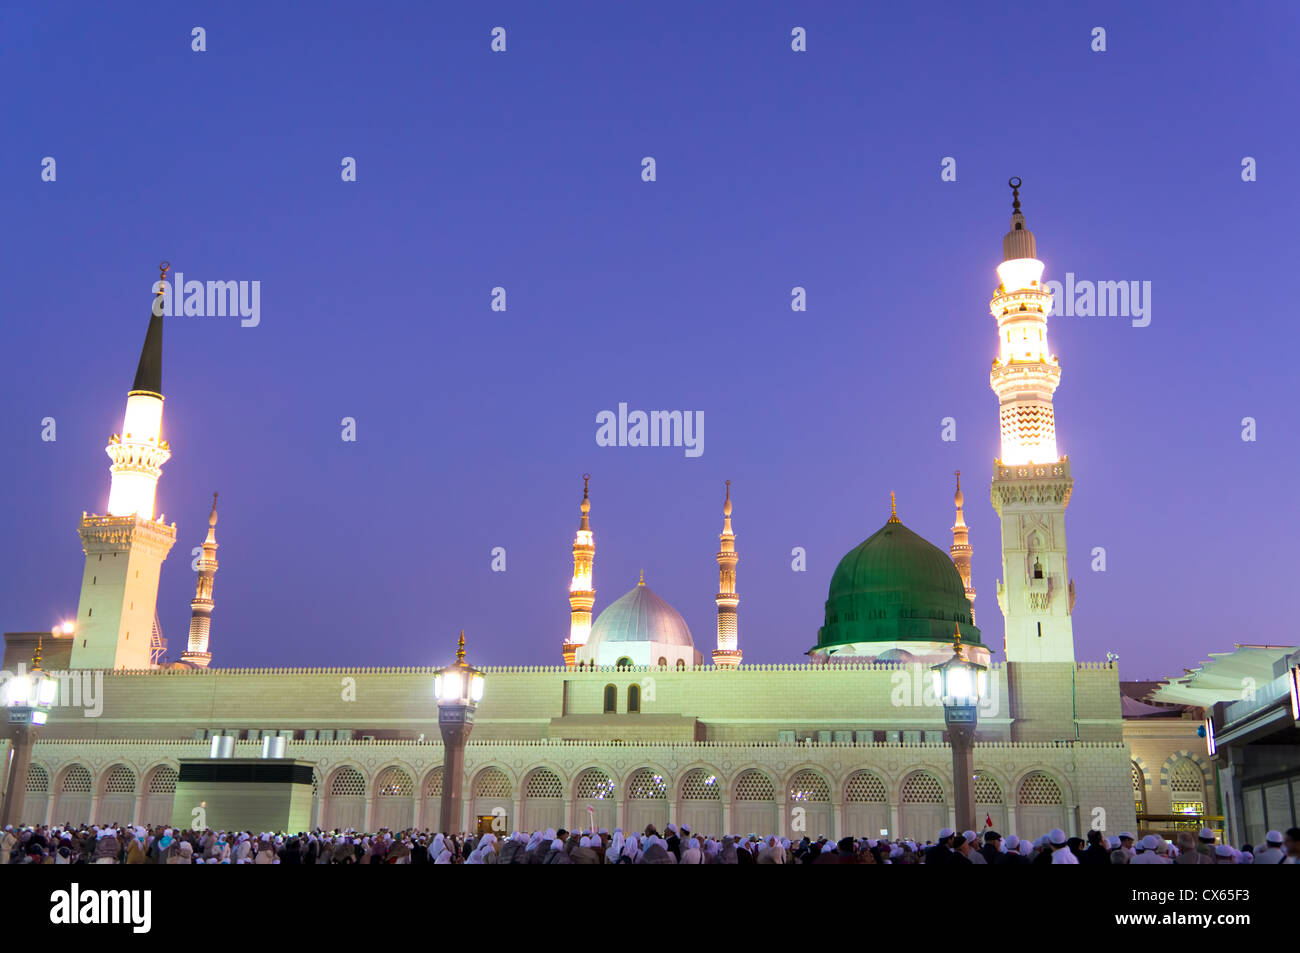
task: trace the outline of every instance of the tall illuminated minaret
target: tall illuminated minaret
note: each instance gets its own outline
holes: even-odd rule
[[[572,548],[573,556],[573,575],[570,587],[569,598],[571,609],[571,627],[569,637],[562,647],[564,662],[567,668],[574,668],[577,649],[586,644],[590,633],[595,593],[593,585],[594,538],[589,523],[590,502],[589,497],[589,484],[590,474],[583,474],[584,492],[580,508],[581,517]]]
[[[1003,580],[998,583],[997,599],[1004,615],[1007,660],[1011,662],[1074,662],[1071,614],[1075,596],[1067,565],[1065,515],[1072,488],[1068,457],[1058,454],[1052,398],[1060,380],[1061,369],[1047,342],[1047,318],[1053,300],[1041,281],[1045,264],[1037,258],[1034,234],[1027,229],[1019,198],[1020,179],[1012,178],[1013,206],[1010,229],[1003,241],[1004,260],[996,269],[1001,282],[990,304],[999,332],[999,352],[992,365],[990,383],[1000,402],[1001,457],[995,461],[990,498],[1001,519]]]
[[[155,493],[163,465],[171,456],[168,442],[162,438],[163,395],[161,387],[163,284],[168,266],[164,265],[132,389],[128,393],[121,433],[112,435],[106,451],[112,462],[107,515],[83,514],[79,530],[86,558],[70,662],[73,668],[148,668],[161,566],[175,541],[175,524],[166,525],[161,515],[154,520]]]
[[[969,528],[965,522],[963,513],[964,495],[960,488],[960,471],[955,471],[956,481],[955,503],[956,513],[955,522],[951,529],[953,536],[953,542],[950,548],[950,556],[961,577],[967,598],[971,605],[972,624],[975,624],[974,604],[976,593],[972,583],[971,561],[972,557],[972,548],[969,542]]]
[[[218,545],[215,538],[215,527],[217,523],[217,502],[218,494],[214,492],[207,536],[202,547],[202,555],[199,560],[195,596],[191,603],[192,611],[187,650],[181,655],[181,661],[201,667],[208,667],[212,657],[209,648],[210,624],[212,611],[214,607],[213,590],[214,577],[218,567],[216,552]]]
[[[737,610],[739,599],[736,587],[736,567],[738,560],[731,520],[730,480],[726,480],[724,511],[724,526],[719,538],[721,543],[717,558],[719,569],[719,584],[716,598],[717,610],[717,647],[712,654],[713,663],[717,668],[732,669],[737,668],[743,659],[738,644],[738,621]]]

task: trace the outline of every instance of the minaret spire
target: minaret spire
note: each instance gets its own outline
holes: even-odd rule
[[[211,614],[214,608],[213,593],[214,576],[218,568],[216,553],[218,546],[215,536],[215,527],[217,523],[217,504],[218,494],[214,491],[212,506],[208,520],[209,530],[202,548],[203,552],[199,560],[195,596],[191,603],[192,613],[187,650],[181,655],[181,661],[207,668],[211,660],[209,645]]]
[[[583,496],[580,506],[580,523],[572,546],[573,560],[573,573],[569,593],[571,612],[571,625],[569,637],[561,648],[567,669],[575,666],[577,650],[586,644],[590,633],[595,591],[593,585],[594,539],[590,526],[589,517],[590,510],[589,487],[590,474],[586,472],[583,476],[584,485]]]
[[[164,261],[159,264],[160,275],[147,332],[131,391],[162,395],[161,375],[162,365],[162,340],[166,276],[170,266],[170,262]]]
[[[1047,341],[1048,316],[1052,309],[1052,296],[1042,282],[1044,263],[1037,258],[1036,239],[1027,227],[1020,201],[1021,179],[1014,177],[1008,181],[1013,193],[1011,224],[1002,242],[1003,260],[996,268],[1000,283],[989,305],[998,328],[999,348],[990,373],[990,384],[998,399],[1002,451],[995,461],[991,497],[1001,522],[1003,580],[998,583],[997,599],[1005,620],[1007,662],[1074,662],[1072,625],[1073,585],[1068,575],[1064,513],[1072,491],[1069,458],[1058,452],[1053,397],[1061,378],[1061,368]],[[959,527],[954,526],[953,557],[957,561]],[[958,524],[965,530],[959,509]]]
[[[156,489],[163,465],[171,456],[168,442],[162,438],[162,420],[163,400],[161,378],[162,354],[162,280],[160,280],[136,374],[128,398],[121,434],[112,435],[106,451],[112,461],[108,516],[138,515],[147,520],[153,520]],[[159,266],[164,280],[169,264],[164,262]]]
[[[1060,366],[1047,344],[1047,315],[1051,307],[1051,295],[1042,285],[1043,263],[1037,259],[1035,235],[1027,229],[1019,200],[1020,178],[1009,179],[1015,197],[1010,229],[1003,239],[1004,261],[996,268],[1001,282],[989,307],[998,324],[1000,348],[990,376],[991,387],[999,397],[1001,426],[1001,461],[1010,465],[1054,463],[1058,458],[1052,397],[1060,381]]]
[[[723,510],[724,520],[717,560],[719,568],[719,584],[716,598],[717,612],[717,647],[712,654],[714,666],[724,669],[734,669],[741,663],[742,655],[738,645],[738,620],[737,609],[739,600],[736,584],[736,567],[738,559],[731,519],[732,509],[730,490],[731,480],[726,480],[725,485],[725,494]]]
[[[960,485],[960,470],[955,472],[956,480],[956,490],[954,498],[956,513],[955,523],[952,528],[953,542],[950,548],[950,556],[961,577],[967,598],[971,605],[971,624],[975,625],[974,602],[976,594],[972,582],[971,562],[973,551],[969,541],[969,528],[965,522],[963,509],[964,497]]]

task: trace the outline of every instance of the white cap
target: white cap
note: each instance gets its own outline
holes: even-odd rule
[[[1278,830],[1271,830],[1266,835],[1266,842],[1271,845],[1280,846],[1284,843],[1283,835]]]
[[[939,831],[938,840],[943,840],[952,836],[956,833],[952,828],[944,827]]]
[[[1057,846],[1065,844],[1067,841],[1067,836],[1064,831],[1058,828],[1051,831],[1048,836],[1049,839],[1052,844]]]
[[[1014,852],[1018,850],[1020,842],[1020,839],[1015,835],[1009,835],[1004,841],[1007,852]]]
[[[1127,839],[1132,840],[1136,840],[1135,835],[1130,832],[1125,831],[1121,831],[1118,835],[1119,840]]]
[[[1234,856],[1233,848],[1226,844],[1218,844],[1215,849],[1216,855],[1220,857],[1230,857]]]
[[[1160,838],[1153,834],[1148,834],[1141,840],[1141,847],[1145,850],[1151,851],[1157,849],[1161,842]]]
[[[978,834],[973,830],[968,830],[962,833],[963,838],[968,842],[976,842],[978,839]]]
[[[1215,832],[1211,829],[1207,827],[1203,827],[1200,831],[1198,836],[1200,840],[1204,841],[1213,842],[1216,838]]]

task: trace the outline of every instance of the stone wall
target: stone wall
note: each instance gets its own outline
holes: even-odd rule
[[[847,666],[757,665],[730,671],[707,667],[695,670],[649,669],[569,671],[554,666],[487,669],[487,690],[476,719],[476,736],[484,740],[541,740],[552,736],[571,737],[572,726],[603,713],[607,686],[615,688],[615,713],[628,715],[629,691],[635,685],[641,714],[695,719],[704,739],[720,741],[777,741],[783,731],[817,740],[820,732],[943,731],[943,715],[925,666],[851,665]],[[355,736],[414,740],[435,730],[436,716],[430,668],[160,670],[147,672],[78,672],[76,677],[99,679],[84,692],[98,697],[56,707],[42,736],[49,738],[120,738],[192,739],[206,731],[262,731],[351,730]],[[981,740],[1075,740],[1074,713],[1077,703],[1080,740],[1115,740],[1121,738],[1117,674],[1112,666],[1023,663],[1009,667],[994,664],[989,673],[989,695],[979,714]]]

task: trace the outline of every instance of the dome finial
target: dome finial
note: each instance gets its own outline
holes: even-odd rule
[[[643,568],[640,572],[640,576],[638,586],[645,586],[644,572]]]
[[[731,481],[726,479],[725,484],[724,513],[724,517],[730,517],[732,510],[732,504],[730,498],[730,489]]]
[[[463,629],[459,633],[457,656],[457,663],[464,663],[465,653],[465,637]]]
[[[215,526],[217,522],[217,505],[218,493],[214,491],[212,507],[210,512],[209,521],[209,526]]]
[[[1019,193],[1021,182],[1020,177],[1013,177],[1007,182],[1013,191],[1013,212],[1010,219],[1009,232],[1003,237],[1003,249],[1004,261],[1028,258],[1037,258],[1035,237],[1027,228],[1025,216],[1021,208]]]
[[[580,504],[580,511],[581,517],[579,530],[590,530],[589,515],[591,507],[589,496],[589,487],[590,473],[583,473],[584,489],[583,498]]]
[[[894,491],[890,491],[891,511],[891,515],[888,521],[890,523],[899,523],[901,522],[898,517],[896,511],[896,499]]]
[[[963,648],[961,642],[961,634],[959,622],[954,622],[955,630],[953,647],[957,656],[959,657],[963,657]]]

